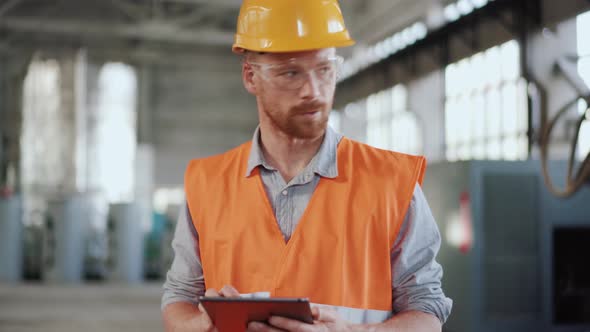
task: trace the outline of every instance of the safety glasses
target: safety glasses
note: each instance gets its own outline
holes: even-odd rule
[[[320,84],[325,85],[334,83],[337,77],[340,67],[343,62],[343,58],[339,56],[333,56],[316,61],[312,64],[306,63],[298,59],[290,59],[284,62],[275,64],[261,63],[246,61],[246,63],[257,69],[263,79],[274,84],[277,88],[285,90],[296,90],[302,88],[305,83],[311,78]]]

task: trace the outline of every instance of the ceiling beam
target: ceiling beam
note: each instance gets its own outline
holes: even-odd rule
[[[358,23],[354,27],[353,36],[362,41],[369,43],[375,43],[412,24],[426,16],[427,12],[433,4],[433,0],[416,0],[412,1],[402,0],[396,0],[389,2],[380,2],[374,1],[374,7],[367,13],[355,17],[355,23]]]
[[[141,6],[132,4],[118,0],[110,0],[110,3],[115,7],[122,12],[127,16],[136,21],[141,21],[147,18],[149,13],[145,10],[145,6]]]
[[[0,6],[0,17],[4,16],[6,13],[19,4],[22,0],[9,0]]]
[[[130,38],[148,41],[166,42],[189,45],[218,46],[230,46],[233,41],[233,32],[210,29],[189,30],[164,22],[152,22],[144,24],[115,23],[74,20],[53,19],[30,17],[5,17],[0,22],[0,27],[13,31],[43,34],[53,34],[86,38]]]
[[[242,3],[242,0],[165,0],[166,2],[175,3],[195,4],[202,5],[208,5],[216,7],[227,8],[239,9]]]

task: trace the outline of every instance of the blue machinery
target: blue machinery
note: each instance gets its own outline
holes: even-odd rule
[[[541,164],[537,161],[516,162],[474,161],[430,165],[426,175],[424,190],[440,228],[443,241],[438,261],[444,266],[443,286],[447,294],[455,300],[453,312],[444,330],[449,332],[534,331],[590,331],[590,270],[588,266],[588,255],[590,244],[590,186],[586,186],[566,200],[552,195],[544,185]],[[555,178],[563,177],[567,169],[566,162],[553,162],[548,165],[549,173]]]

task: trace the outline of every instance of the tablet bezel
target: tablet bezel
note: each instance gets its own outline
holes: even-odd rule
[[[309,324],[313,323],[310,303],[308,298],[245,298],[207,297],[200,297],[199,299],[214,324],[219,327],[219,320],[231,319],[232,320],[241,319],[244,327],[251,321],[267,322],[271,316],[279,316],[301,321]],[[241,311],[236,314],[236,310]],[[249,307],[245,312],[243,310]]]

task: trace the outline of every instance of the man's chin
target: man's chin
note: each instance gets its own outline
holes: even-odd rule
[[[291,136],[302,139],[311,139],[318,138],[324,135],[327,128],[327,122],[322,125],[318,125],[308,126],[297,128],[291,128],[290,133],[291,131]]]

